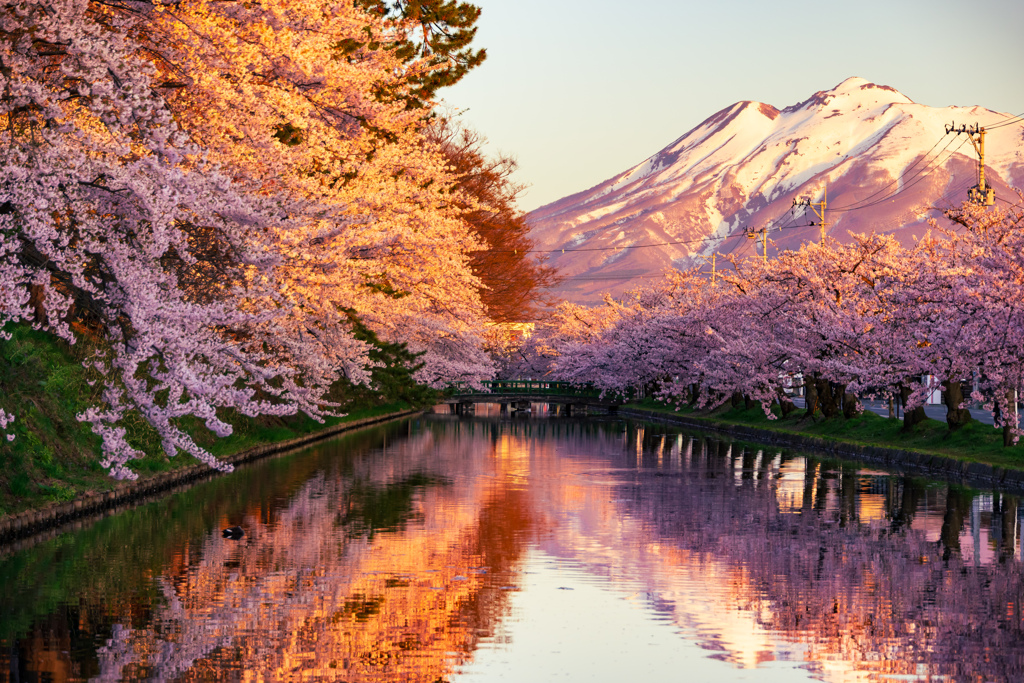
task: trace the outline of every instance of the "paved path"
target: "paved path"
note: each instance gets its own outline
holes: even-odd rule
[[[884,417],[889,417],[888,403],[884,401],[875,400],[877,401],[861,400],[865,407]],[[946,416],[946,405],[925,405],[925,412],[928,417],[940,421],[945,422]],[[984,424],[993,425],[993,420],[992,415],[987,411],[981,409],[971,408],[971,413],[973,418]],[[801,397],[793,397],[794,404],[801,408],[805,407],[804,399]],[[899,416],[902,418],[902,411]]]

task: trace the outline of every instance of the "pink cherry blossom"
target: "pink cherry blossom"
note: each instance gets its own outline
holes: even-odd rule
[[[220,412],[228,407],[245,415],[306,413],[317,418],[337,412],[322,396],[338,377],[369,382],[368,346],[353,338],[349,316],[357,315],[387,341],[405,341],[423,356],[419,379],[436,385],[490,376],[493,364],[483,350],[485,317],[467,255],[480,244],[462,220],[448,189],[453,184],[442,155],[425,140],[423,114],[405,107],[408,76],[425,66],[416,62],[402,64],[388,48],[412,27],[366,14],[347,2],[274,0],[258,3],[46,0],[8,4],[0,15],[0,116],[0,331],[9,323],[30,323],[74,343],[73,323],[91,331],[102,351],[86,363],[104,376],[103,400],[80,415],[103,439],[104,463],[115,477],[134,477],[127,463],[142,454],[128,442],[122,420],[135,410],[157,430],[169,456],[183,450],[216,468],[227,469],[180,428],[180,417],[197,416],[217,437],[231,433]]]

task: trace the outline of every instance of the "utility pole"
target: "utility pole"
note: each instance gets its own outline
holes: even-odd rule
[[[969,127],[965,124],[957,127],[955,123],[945,126],[946,133],[967,134],[979,157],[978,168],[978,184],[968,190],[969,201],[984,206],[992,206],[995,202],[994,188],[987,186],[985,178],[985,163],[984,159],[985,147],[985,128],[976,124]]]
[[[714,287],[716,280],[716,262],[717,252],[714,252],[710,261],[704,256],[695,256],[694,258],[699,259],[705,263],[709,263],[712,267],[712,274],[711,283]]]
[[[823,192],[823,196],[821,202],[811,202],[809,197],[806,196],[799,199],[793,199],[793,207],[803,206],[810,207],[818,219],[818,224],[820,227],[820,242],[824,242],[827,226],[831,225],[825,221],[825,215],[827,204],[827,186]],[[813,221],[810,225],[814,225]]]
[[[757,239],[759,234],[762,244],[762,252],[763,262],[767,263],[767,227],[763,227],[758,231],[746,230],[746,236],[751,239]]]

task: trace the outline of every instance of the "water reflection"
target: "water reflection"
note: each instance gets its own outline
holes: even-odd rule
[[[504,416],[484,410],[474,418],[441,415],[328,443],[305,455],[270,461],[0,559],[0,680],[192,680],[485,681],[518,671],[532,681],[594,674],[598,680],[620,680],[622,671],[642,672],[646,681],[679,679],[679,666],[728,679],[791,680],[797,672],[822,680],[1019,680],[1024,673],[1019,500],[817,459],[619,421]],[[222,539],[219,529],[241,523],[247,534],[240,542]]]

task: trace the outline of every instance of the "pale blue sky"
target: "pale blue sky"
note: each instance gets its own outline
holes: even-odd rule
[[[472,0],[483,9],[475,44],[488,50],[488,60],[457,85],[440,93],[451,107],[467,110],[462,118],[488,138],[493,148],[513,154],[520,161],[519,181],[530,185],[519,204],[526,211],[592,186],[642,161],[717,111],[739,100],[758,100],[783,108],[855,75],[896,88],[915,101],[932,106],[977,105],[1012,114],[1024,113],[1024,0],[863,0],[858,3],[730,0],[705,2],[656,0],[635,4],[605,0]]]

